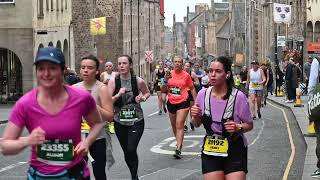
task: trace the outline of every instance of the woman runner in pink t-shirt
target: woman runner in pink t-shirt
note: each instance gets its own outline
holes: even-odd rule
[[[64,56],[60,49],[56,48],[39,48],[35,61],[36,75],[38,87],[25,94],[15,105],[12,111],[7,125],[3,134],[3,139],[0,145],[3,155],[14,155],[19,153],[24,149],[30,146],[32,147],[31,152],[30,165],[27,177],[28,180],[39,179],[79,179],[83,180],[90,179],[90,175],[85,173],[87,168],[86,164],[83,160],[83,156],[87,154],[90,146],[95,140],[104,126],[98,111],[94,100],[89,93],[63,84],[63,73],[65,66]],[[91,128],[89,135],[84,141],[81,141],[81,126],[82,116],[86,119]],[[20,137],[25,126],[30,134],[25,137]]]

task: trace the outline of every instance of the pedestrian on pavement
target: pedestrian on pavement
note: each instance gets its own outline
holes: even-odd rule
[[[145,125],[143,113],[140,103],[145,101],[149,98],[150,94],[149,90],[146,84],[142,78],[138,77],[134,74],[133,67],[133,62],[131,57],[127,55],[121,55],[118,59],[118,69],[119,75],[115,79],[111,79],[108,84],[108,88],[113,94],[114,110],[115,132],[124,153],[125,159],[126,162],[131,174],[131,178],[134,180],[138,180],[138,159],[137,148],[140,140],[144,131],[144,125]]]
[[[279,94],[277,93],[279,93],[283,85],[284,78],[284,74],[281,70],[279,66],[280,65],[275,65],[276,81],[276,87],[275,92],[278,96]]]
[[[210,63],[210,73],[209,75],[212,86],[206,89],[202,89],[197,96],[196,103],[191,109],[193,119],[192,120],[195,126],[199,127],[202,123],[206,131],[206,134],[202,148],[201,158],[202,160],[202,171],[204,180],[225,180],[231,180],[235,179],[240,180],[245,180],[247,171],[248,149],[247,150],[248,143],[245,135],[243,134],[253,129],[253,124],[247,97],[244,93],[234,88],[234,82],[231,67],[231,60],[222,56]]]
[[[182,159],[181,151],[183,143],[184,135],[184,126],[188,113],[190,109],[190,101],[188,101],[189,93],[188,95],[188,90],[190,90],[192,95],[193,99],[196,99],[196,93],[191,76],[187,72],[183,70],[183,59],[179,56],[175,56],[173,60],[174,66],[174,70],[171,71],[170,74],[166,74],[166,78],[168,83],[168,98],[167,107],[169,112],[169,116],[173,132],[176,138],[177,143],[176,148],[174,155],[176,159]]]
[[[319,82],[319,62],[317,58],[314,58],[312,61],[310,71],[309,81],[308,88],[308,94],[309,100],[312,99],[315,94],[319,94],[316,88]],[[309,125],[312,123],[314,123],[315,134],[317,139],[316,142],[316,147],[317,165],[316,163],[317,168],[311,175],[311,177],[316,178],[320,178],[320,120],[318,119],[316,119],[309,115]],[[308,104],[308,109],[311,109],[309,102]],[[316,95],[315,97],[314,97],[318,102],[318,98]],[[313,104],[315,104],[314,101]]]
[[[162,113],[162,108],[165,114],[166,112],[167,114],[167,110],[165,105],[166,101],[166,94],[165,94],[161,92],[162,86],[161,79],[164,78],[166,69],[164,68],[164,64],[161,60],[158,64],[159,66],[159,68],[155,70],[154,74],[155,80],[154,84],[154,88],[157,94],[158,98],[158,110],[159,108],[158,114],[161,115]]]
[[[197,76],[194,72],[191,71],[191,64],[188,62],[187,61],[184,65],[184,71],[186,71],[191,77],[194,87],[199,86],[200,86],[200,84],[199,80]],[[188,125],[189,123],[190,125],[190,127],[192,131],[194,131],[194,127],[192,123],[190,121],[188,124],[188,118],[187,117],[185,123],[184,127],[184,131],[187,132],[188,130]],[[188,90],[188,100],[190,103],[190,107],[194,105],[194,100],[192,95],[191,90]],[[191,115],[190,113],[190,117],[191,119]]]
[[[257,61],[252,61],[251,64],[252,64],[252,68],[249,70],[247,78],[247,89],[249,90],[250,100],[250,108],[253,119],[256,119],[256,104],[257,106],[257,113],[259,118],[261,118],[261,111],[260,113],[261,106],[261,102],[263,94],[263,87],[266,80],[263,70],[259,68],[259,65]]]
[[[312,56],[309,55],[307,58],[306,62],[303,67],[304,76],[305,84],[306,82],[305,88],[306,86],[305,92],[308,92],[307,88],[308,90],[308,87],[310,74],[311,64],[313,59]]]
[[[89,93],[74,87],[71,87],[64,84],[63,77],[65,66],[65,60],[61,49],[49,47],[47,48],[40,48],[37,53],[35,61],[35,69],[38,86],[27,93],[17,101],[10,115],[8,123],[3,134],[3,140],[1,144],[2,153],[5,155],[14,155],[19,153],[27,147],[31,147],[31,155],[27,177],[28,180],[41,179],[90,179],[87,166],[84,160],[84,156],[86,156],[91,145],[96,139],[104,126],[94,100]],[[85,140],[81,140],[81,125],[82,117],[85,118],[90,126],[91,130]],[[25,126],[29,132],[28,136],[20,137]]]
[[[298,77],[297,68],[294,63],[293,58],[290,58],[289,61],[287,60],[284,61],[284,65],[286,68],[285,76],[285,80],[287,92],[287,96],[288,100],[286,100],[286,103],[291,103],[295,102],[296,96],[296,89],[298,86]]]
[[[273,70],[272,70],[270,62],[266,64],[268,71],[268,75],[269,77],[266,83],[267,89],[267,95],[269,92],[272,96],[273,94],[273,85],[274,79],[272,78],[274,78],[273,74]]]
[[[246,89],[247,78],[248,72],[247,67],[245,66],[243,66],[240,72],[240,80],[241,78],[240,86],[240,90],[247,95],[248,93]]]
[[[265,106],[266,106],[266,102],[268,94],[267,88],[267,84],[269,81],[269,70],[266,65],[265,63],[262,63],[260,67],[263,71],[264,75],[266,79],[265,83],[263,85],[263,90],[262,103],[262,107]]]
[[[81,59],[80,68],[80,75],[83,81],[76,84],[74,86],[85,90],[89,92],[94,99],[97,105],[97,107],[104,121],[104,123],[113,121],[113,109],[112,96],[105,84],[95,79],[98,73],[99,65],[99,61],[94,55],[89,55]],[[93,171],[95,179],[100,180],[107,180],[106,171],[106,164],[108,164],[108,170],[114,162],[112,151],[112,146],[110,134],[106,131],[104,127],[99,136],[90,147],[89,150],[90,154],[93,159],[91,163],[92,163]],[[86,138],[90,131],[90,127],[84,119],[82,125],[82,133]]]
[[[107,85],[110,79],[114,79],[118,74],[118,72],[114,72],[113,69],[113,63],[111,61],[107,61],[105,64],[105,71],[101,73],[100,77],[100,81]],[[112,122],[108,122],[107,125],[108,129],[111,134],[114,134],[115,132],[114,125],[114,121],[110,121]]]

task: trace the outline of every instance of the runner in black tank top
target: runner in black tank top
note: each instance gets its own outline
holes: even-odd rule
[[[166,94],[160,92],[162,88],[161,79],[163,79],[165,75],[165,71],[163,62],[161,60],[159,63],[159,67],[155,72],[155,77],[156,77],[155,81],[154,88],[157,94],[158,98],[158,110],[159,108],[158,114],[161,115],[162,113],[162,108],[166,114],[167,110],[165,106],[166,100]]]
[[[195,73],[191,71],[191,64],[187,62],[187,63],[184,64],[184,70],[189,73],[193,82],[194,86],[195,87],[199,86],[200,83],[198,78]],[[190,89],[188,92],[189,95],[188,100],[190,102],[190,106],[191,108],[194,104],[194,100],[192,96]],[[184,131],[188,131],[188,119],[186,119],[184,127]],[[194,127],[190,120],[190,125],[191,130],[194,130]],[[191,112],[190,114],[190,118],[191,120]]]

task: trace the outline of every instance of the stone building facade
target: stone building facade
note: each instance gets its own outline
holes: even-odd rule
[[[165,29],[164,42],[164,46],[163,50],[166,57],[169,54],[167,53],[173,54],[173,34],[171,28],[166,26]]]
[[[144,53],[149,50],[153,51],[155,61],[161,59],[161,51],[162,47],[161,43],[164,36],[159,35],[164,32],[163,17],[160,12],[160,0],[94,0],[83,2],[73,1],[73,11],[72,15],[74,24],[75,48],[76,59],[79,60],[83,56],[90,53],[98,56],[102,63],[107,59],[116,63],[118,56],[122,54],[129,54],[133,59],[133,66],[136,74],[149,81],[152,79],[150,72],[155,65],[145,62]],[[106,28],[107,33],[105,35],[91,36],[89,28],[89,19],[96,17],[102,17],[107,16]]]
[[[273,62],[277,63],[282,60],[283,56],[282,55],[283,50],[285,47],[277,47],[277,59],[275,59],[275,44],[276,36],[286,36],[286,44],[286,48],[293,49],[298,49],[302,51],[302,47],[304,43],[306,26],[306,1],[296,0],[279,0],[278,3],[291,5],[291,21],[288,25],[282,24],[278,24],[274,23],[273,18],[273,2],[269,0],[266,0],[262,2],[256,1],[256,9],[252,8],[255,12],[261,14],[261,15],[257,22],[261,28],[258,36],[261,46],[261,51],[259,51],[259,55],[264,62],[266,58],[270,58]],[[249,9],[249,5],[247,8]],[[252,26],[249,28],[253,28]]]
[[[1,85],[0,92],[0,101],[14,100],[23,93],[31,89],[35,84],[35,78],[33,72],[33,64],[36,53],[39,47],[55,46],[62,49],[66,57],[67,65],[72,66],[73,62],[73,38],[71,23],[71,0],[33,0],[29,1],[14,1],[14,3],[0,3],[0,81]]]
[[[320,7],[320,1],[310,0],[312,1],[307,1],[307,6],[306,4],[307,9],[306,15],[307,14],[306,20],[307,18],[306,25],[306,42],[307,44],[311,42],[320,42],[320,12],[318,11],[317,11]]]

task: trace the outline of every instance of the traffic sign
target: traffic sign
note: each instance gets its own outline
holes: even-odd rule
[[[150,63],[153,61],[153,51],[145,51],[145,55],[144,56],[146,61]]]

